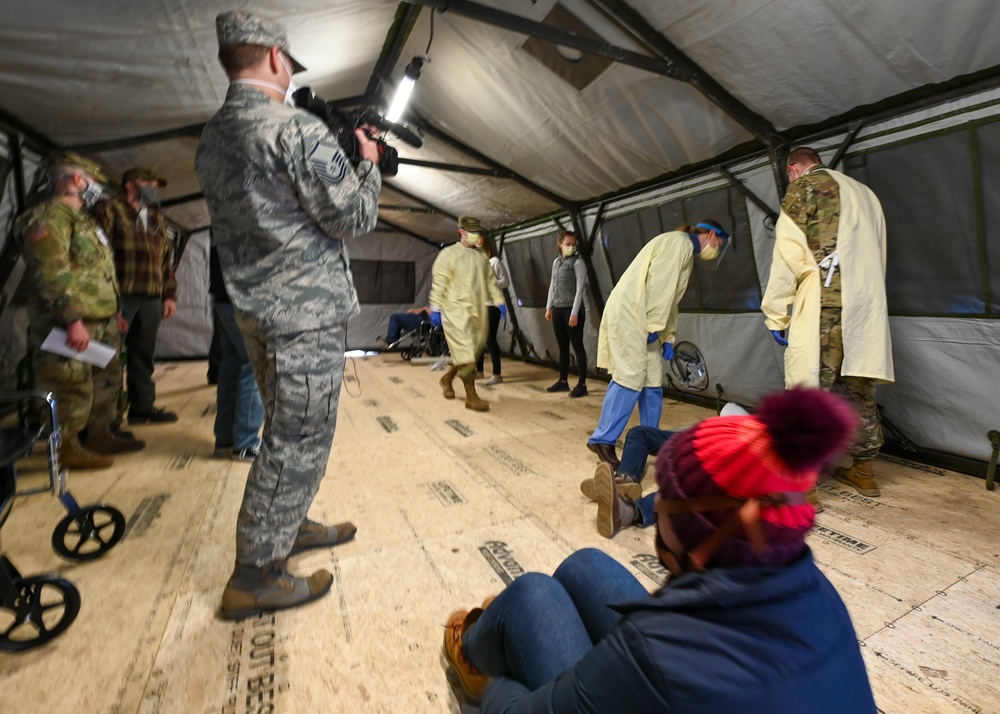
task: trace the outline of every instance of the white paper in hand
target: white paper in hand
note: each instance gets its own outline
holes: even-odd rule
[[[99,367],[104,368],[116,354],[117,350],[107,344],[91,341],[86,349],[81,353],[66,344],[67,336],[66,331],[60,328],[53,328],[42,344],[41,349],[48,352],[80,361]]]

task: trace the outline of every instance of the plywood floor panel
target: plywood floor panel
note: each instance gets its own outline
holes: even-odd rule
[[[576,400],[543,391],[556,379],[552,370],[506,361],[504,384],[479,389],[492,408],[486,415],[465,410],[459,381],[456,401],[442,399],[438,372],[387,355],[348,362],[329,470],[310,514],[328,523],[349,518],[360,527],[357,540],[336,548],[311,551],[290,561],[297,573],[327,567],[336,577],[331,595],[308,606],[233,624],[218,618],[219,597],[233,566],[235,521],[249,464],[212,457],[215,390],[204,383],[204,363],[158,365],[158,403],[180,412],[179,423],[134,428],[149,446],[104,472],[71,474],[70,487],[80,503],[106,502],[121,509],[131,525],[126,538],[101,561],[68,564],[52,552],[48,538],[65,511],[49,494],[19,498],[2,534],[4,551],[26,575],[54,571],[74,581],[84,595],[80,616],[64,635],[42,648],[20,655],[0,654],[0,711],[152,713],[245,712],[273,703],[275,712],[472,712],[454,696],[441,655],[442,626],[451,610],[472,607],[526,570],[552,571],[567,554],[581,547],[600,547],[624,564],[651,591],[666,575],[653,553],[651,530],[629,529],[607,541],[594,528],[595,506],[579,493],[579,481],[592,475],[596,461],[583,445],[597,420],[606,385],[591,381],[591,396]],[[984,524],[997,523],[997,493],[986,493],[982,481],[900,460],[878,460],[881,499],[867,499],[829,479],[818,489],[826,508],[810,541],[821,567],[840,590],[853,616],[880,708],[890,714],[1000,712],[1000,553]],[[689,404],[666,403],[661,428],[685,427],[712,413]],[[20,464],[21,486],[45,481],[44,461],[34,457]]]

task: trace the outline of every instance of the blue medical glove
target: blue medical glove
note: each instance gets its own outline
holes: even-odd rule
[[[659,336],[658,333],[649,333],[647,337],[647,345],[651,344],[657,340]]]
[[[502,319],[506,319],[507,315],[507,308],[505,304],[501,303],[498,307]]]
[[[442,324],[441,313],[437,311],[432,311],[429,316],[429,320],[431,324],[435,327],[440,327]]]
[[[770,330],[771,333],[775,341],[781,346],[786,347],[788,346],[788,342],[785,336],[784,331],[774,330]]]
[[[674,355],[674,350],[672,344],[668,342],[664,342],[662,348],[662,356],[665,361],[671,361]]]

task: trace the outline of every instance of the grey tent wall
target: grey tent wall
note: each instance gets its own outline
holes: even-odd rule
[[[1000,162],[1000,90],[990,90],[865,127],[857,136],[838,169],[870,183],[883,202],[888,219],[891,296],[901,283],[891,272],[907,272],[907,280],[925,279],[907,289],[922,291],[926,303],[948,303],[939,294],[946,279],[968,284],[969,292],[983,297],[960,302],[981,304],[983,309],[957,308],[898,311],[890,304],[896,383],[878,388],[878,401],[889,421],[918,446],[985,462],[991,451],[986,431],[1000,427],[1000,313],[1000,174],[989,169]],[[677,339],[695,343],[705,356],[711,387],[700,395],[715,399],[717,383],[728,398],[752,406],[767,392],[783,387],[783,351],[770,337],[757,310],[717,312],[682,309]],[[607,202],[604,223],[632,213],[641,221],[645,211],[683,197],[722,188],[725,181],[709,173]],[[748,200],[746,211],[760,291],[766,286],[774,244],[773,231],[762,210]],[[756,158],[728,167],[746,187],[775,209],[780,204],[768,161]],[[541,308],[519,309],[521,327],[543,357],[557,357],[554,337]],[[510,228],[505,235],[508,248],[524,240],[549,241],[554,258],[558,215],[548,225]],[[960,157],[935,155],[935,145],[919,143],[958,132],[972,148]],[[889,152],[915,145],[899,158],[909,169],[891,174],[865,175],[858,165],[898,160]],[[903,197],[916,195],[927,214],[941,217],[940,226],[911,225]],[[607,297],[614,276],[604,251],[595,245],[593,261],[602,293]],[[596,365],[597,316],[590,311],[585,338],[592,370]],[[965,266],[957,277],[940,273],[941,248],[964,253],[949,264]],[[845,135],[832,135],[812,143],[828,161],[835,153]],[[589,231],[596,213],[596,205],[582,211]],[[941,150],[954,154],[954,141],[941,144]],[[960,231],[970,234],[959,244],[952,234]],[[936,167],[942,176],[931,176]]]
[[[385,335],[388,321],[392,313],[405,311],[416,306],[426,306],[430,289],[433,262],[439,253],[438,247],[401,233],[385,232],[376,232],[364,237],[346,242],[351,261],[396,261],[413,263],[415,279],[413,302],[407,303],[361,303],[359,314],[349,321],[347,333],[348,349],[374,348],[376,337]],[[364,286],[356,285],[363,294]],[[355,281],[360,280],[355,274]]]
[[[209,231],[203,230],[190,235],[175,273],[177,284],[177,311],[173,318],[162,322],[157,336],[156,359],[201,358],[208,355],[213,333],[213,301],[209,291]]]

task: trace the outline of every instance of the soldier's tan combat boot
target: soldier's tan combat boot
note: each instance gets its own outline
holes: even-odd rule
[[[835,470],[833,475],[836,480],[853,487],[862,495],[870,497],[880,497],[880,491],[874,478],[871,461],[860,461],[855,459],[851,468],[839,467]]]
[[[112,458],[89,451],[82,446],[77,436],[74,436],[62,439],[59,451],[60,464],[64,467],[71,470],[98,470],[110,468],[115,462]]]
[[[88,434],[84,445],[87,450],[96,454],[109,455],[124,453],[141,450],[145,447],[145,442],[135,439],[117,438],[108,427]]]
[[[325,547],[332,547],[352,540],[357,533],[357,529],[352,522],[343,522],[330,527],[309,519],[304,519],[300,525],[289,556],[290,557],[309,549]]]
[[[452,383],[458,371],[458,367],[453,365],[444,374],[439,382],[439,383],[443,390],[443,394],[446,399],[455,399],[455,394]]]
[[[242,564],[237,561],[235,569],[223,592],[221,614],[224,619],[242,619],[269,611],[294,607],[314,601],[328,593],[333,583],[333,575],[323,568],[306,577],[298,577],[288,573],[285,559],[260,566]]]
[[[481,399],[476,391],[475,382],[475,369],[474,365],[463,365],[458,374],[464,385],[466,396],[465,407],[468,409],[483,412],[490,411],[489,403]]]
[[[602,478],[606,478],[611,471],[610,465],[605,462],[600,462],[597,467],[593,477],[583,480],[580,485],[580,489],[584,496],[593,501],[597,500],[595,493],[595,485],[598,480]],[[628,477],[614,475],[618,491],[621,495],[626,496],[634,500],[641,498],[642,494],[642,486]]]

